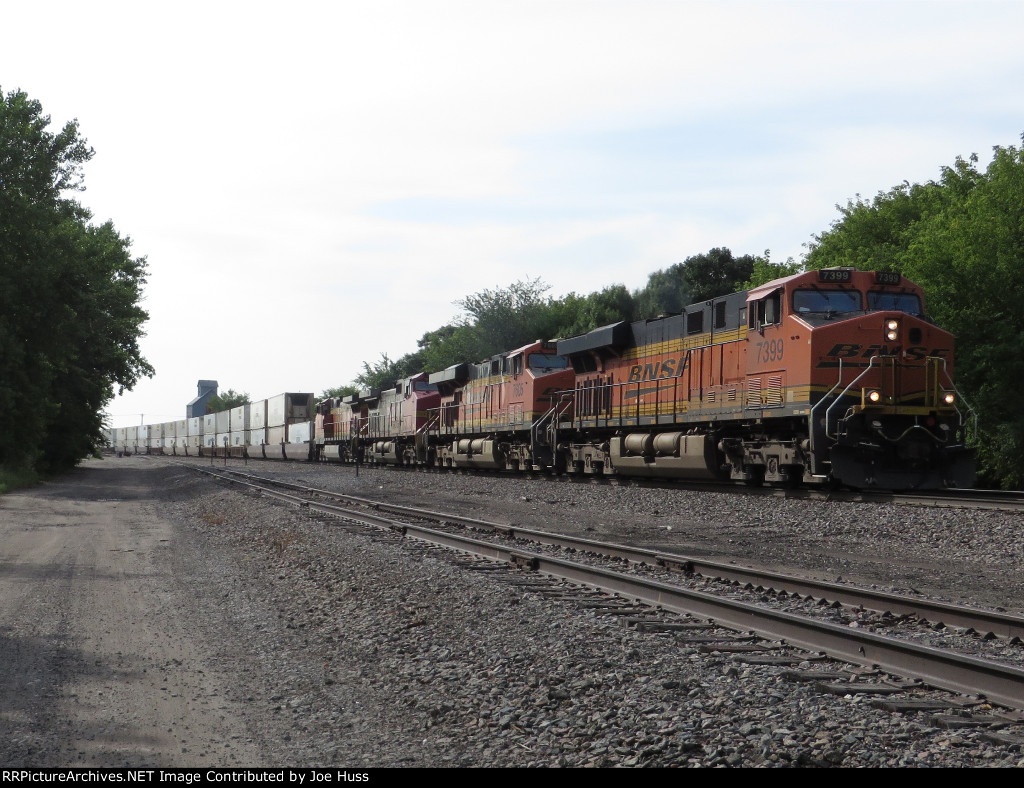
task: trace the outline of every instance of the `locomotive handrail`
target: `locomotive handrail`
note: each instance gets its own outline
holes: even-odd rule
[[[539,439],[541,431],[545,424],[551,422],[551,436],[550,445],[555,446],[557,442],[557,417],[564,413],[573,402],[573,395],[569,392],[561,392],[558,401],[554,404],[531,425],[531,442],[536,445],[540,443]]]
[[[977,427],[977,414],[953,383],[947,368],[946,359],[940,356],[929,356],[925,362],[925,369],[941,365],[943,374],[950,388],[956,395],[956,402],[962,401],[965,407],[970,413],[970,417],[966,419],[958,404],[953,406],[965,431],[965,441],[967,437],[966,431],[973,433]],[[830,416],[832,410],[878,362],[879,369],[885,359],[894,362],[898,358],[892,355],[882,356],[871,356],[867,365],[860,374],[853,379],[827,408],[825,414],[825,427],[826,437],[838,441],[838,417],[835,421],[836,429],[835,433],[830,432],[831,421]],[[831,395],[842,382],[842,359],[839,359],[840,365],[839,382],[811,409],[812,417],[815,408]],[[937,402],[927,400],[937,400],[937,392],[931,392],[931,398],[926,386],[926,406],[932,407],[936,406]],[[974,424],[973,428],[968,427],[969,422]],[[813,428],[811,436],[813,451]],[[936,386],[938,381],[936,375]]]
[[[842,385],[843,369],[843,360],[841,356],[838,360],[839,365],[837,382],[813,405],[810,411],[809,448],[809,454],[811,461],[811,471],[812,475],[817,473],[816,464],[816,460],[817,456],[816,451],[815,441],[816,430],[814,429],[815,419],[815,410],[819,408],[835,391],[838,387]],[[828,434],[828,412],[826,411],[826,420],[825,427],[826,437],[830,437]]]
[[[871,356],[868,364],[860,374],[855,377],[837,397],[835,401],[827,408],[825,413],[826,425],[825,423],[826,436],[834,440],[838,440],[838,434],[829,434],[829,415],[833,408],[842,401],[843,397],[861,380],[882,357],[880,356]],[[838,427],[838,418],[835,423]]]
[[[947,367],[947,359],[943,357],[932,357],[937,362],[941,362],[942,372],[948,384],[949,389],[953,391],[956,395],[956,404],[954,407],[965,430],[965,442],[971,439],[976,435],[978,418],[976,412],[954,383]],[[969,417],[965,417],[961,411],[959,405],[961,402],[969,413]]]

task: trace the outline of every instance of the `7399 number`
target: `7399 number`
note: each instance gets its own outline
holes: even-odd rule
[[[781,361],[783,359],[784,347],[784,343],[782,339],[760,342],[756,344],[756,359],[758,363],[765,363]]]

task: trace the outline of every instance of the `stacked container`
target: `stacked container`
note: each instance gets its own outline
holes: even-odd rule
[[[194,456],[199,456],[199,450],[203,445],[203,416],[189,418],[187,421],[187,454]]]
[[[230,445],[233,447],[243,447],[249,444],[250,418],[250,404],[247,403],[233,408],[229,411],[230,417]]]
[[[249,423],[249,446],[261,446],[267,442],[267,400],[264,399],[250,404]]]
[[[308,457],[309,452],[310,424],[313,420],[315,407],[312,393],[285,393],[267,399],[267,416],[265,456],[270,457],[286,456],[292,459],[292,455]],[[286,450],[285,445],[290,443],[299,444],[303,448]],[[291,440],[290,433],[296,440]]]

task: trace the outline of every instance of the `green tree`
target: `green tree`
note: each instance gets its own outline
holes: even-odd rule
[[[206,413],[215,413],[227,410],[243,405],[251,403],[251,399],[248,393],[241,392],[237,392],[229,388],[228,390],[220,394],[215,395],[207,401],[206,408]]]
[[[690,298],[687,304],[696,303],[735,292],[741,289],[743,284],[752,274],[757,258],[748,254],[736,258],[727,247],[712,248],[708,253],[691,256],[683,262],[684,282]]]
[[[353,382],[361,389],[379,390],[391,387],[399,379],[405,376],[405,365],[400,362],[392,361],[386,353],[382,353],[380,359],[374,364],[363,362],[364,371]]]
[[[650,274],[646,286],[633,294],[636,319],[652,319],[663,315],[680,314],[691,300],[683,263],[677,263],[665,269],[656,271]]]
[[[743,288],[743,283],[751,278],[758,258],[747,254],[736,259],[728,248],[717,247],[706,253],[692,256],[663,270],[656,271],[649,276],[647,285],[633,294],[635,319],[650,319],[666,314],[679,314],[689,305],[734,292]]]
[[[326,389],[319,394],[318,401],[334,398],[343,398],[352,395],[357,394],[359,389],[355,386],[350,384]]]
[[[551,287],[535,277],[535,279],[515,282],[506,289],[484,290],[455,302],[466,312],[465,325],[475,338],[477,346],[474,361],[494,354],[516,348],[541,337],[534,333],[541,329],[550,307],[550,301],[543,296]]]
[[[0,465],[50,472],[67,468],[91,452],[101,439],[102,409],[116,393],[132,387],[140,377],[154,373],[139,351],[138,342],[147,313],[139,307],[146,269],[145,258],[131,258],[129,239],[120,237],[110,222],[97,227],[89,223],[92,214],[65,193],[83,190],[82,168],[94,153],[79,133],[77,121],[70,121],[54,134],[40,104],[19,90],[0,96]]]
[[[582,297],[572,293],[553,303],[552,312],[557,319],[556,326],[550,333],[550,338],[566,338],[583,334],[596,328],[614,323],[633,320],[634,308],[633,297],[624,285],[616,284]]]
[[[805,268],[803,264],[795,262],[791,257],[784,263],[772,263],[770,259],[770,253],[767,249],[764,256],[755,258],[751,275],[738,289],[743,290],[752,289],[768,282],[802,272]]]

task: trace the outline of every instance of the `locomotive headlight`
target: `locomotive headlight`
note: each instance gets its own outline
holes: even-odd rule
[[[865,391],[865,398],[868,403],[876,404],[881,401],[882,396],[880,390],[875,389]]]
[[[891,319],[885,322],[885,336],[888,341],[896,341],[899,336],[899,320]]]
[[[956,400],[956,396],[954,392],[950,391],[943,392],[942,398],[943,402],[947,405],[953,405]]]

